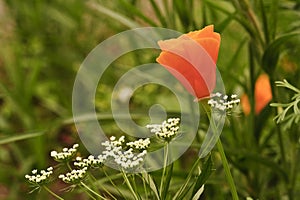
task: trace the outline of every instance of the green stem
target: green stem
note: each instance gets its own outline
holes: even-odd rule
[[[92,174],[93,173],[88,173],[89,181],[89,183],[94,187],[92,188],[97,189],[97,186],[94,184],[98,181],[97,180]],[[100,185],[101,189],[102,189],[111,197],[116,200],[116,199],[104,186]]]
[[[284,168],[285,167],[287,167],[286,162],[286,153],[285,148],[283,142],[283,138],[281,128],[281,124],[276,124],[276,131],[278,135],[278,138],[280,153]],[[279,102],[279,99],[276,91],[274,83],[275,81],[271,73],[270,78],[270,84],[273,97],[273,102]],[[279,113],[278,112],[278,108],[277,110],[276,108],[275,113],[276,111],[275,115],[276,117]]]
[[[125,181],[129,189],[133,195],[135,200],[139,200],[139,199],[132,186],[125,172],[122,170],[122,174]]]
[[[225,173],[225,176],[229,185],[233,200],[239,200],[239,198],[237,192],[232,175],[231,174],[229,166],[224,150],[223,146],[221,142],[220,137],[217,141],[217,147],[220,154],[221,158]],[[213,132],[216,133],[217,131],[217,126],[214,120],[214,118],[211,118],[211,117],[205,108],[205,106],[202,107],[206,110],[207,116],[210,121],[212,125]]]
[[[164,147],[164,155],[165,153],[164,158],[164,162],[162,175],[161,180],[159,192],[159,193],[162,198],[163,194],[162,195],[163,191],[164,182],[166,171],[168,156],[168,145],[167,143]]]
[[[232,175],[231,174],[228,162],[224,151],[223,146],[220,139],[218,139],[217,143],[217,147],[221,157],[222,163],[224,168],[225,174],[227,180],[231,191],[232,197],[233,200],[238,200],[239,198],[237,192]]]
[[[46,186],[43,186],[44,189],[48,192],[55,197],[60,200],[65,200],[59,196],[52,191]]]
[[[145,194],[146,200],[148,200],[148,192],[145,180],[143,177],[141,177],[143,184]]]
[[[67,168],[71,171],[72,171],[72,167],[70,166],[70,162],[68,162],[70,161],[66,162]]]
[[[104,200],[107,198],[103,197],[89,187],[84,183],[82,182],[79,183],[90,192],[101,199],[105,199]]]
[[[104,168],[103,171],[105,175],[109,180],[110,182],[117,191],[121,197],[122,196],[125,200],[126,199],[124,195],[122,193],[114,183],[109,175],[108,173],[107,175],[107,173]]]

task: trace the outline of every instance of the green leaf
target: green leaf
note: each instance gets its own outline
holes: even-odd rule
[[[93,9],[97,10],[97,11],[102,13],[118,21],[122,24],[128,27],[133,29],[136,28],[140,27],[137,23],[130,19],[120,14],[119,13],[105,7],[101,5],[91,2],[87,4]]]
[[[197,194],[197,193],[201,188],[207,180],[211,174],[213,170],[212,171],[213,164],[212,160],[211,155],[210,155],[204,164],[201,172],[199,176],[198,177],[193,190],[192,195],[193,196]]]
[[[163,27],[167,27],[167,23],[164,16],[162,14],[157,4],[154,0],[150,0],[150,2],[154,11],[156,15],[160,21],[160,22]]]
[[[262,20],[264,33],[265,39],[267,42],[268,43],[270,39],[269,36],[269,32],[268,21],[266,12],[264,4],[262,0],[259,1],[261,14],[262,16]]]
[[[138,9],[135,5],[130,3],[129,1],[125,0],[121,0],[119,1],[124,7],[124,9],[127,9],[127,13],[131,13],[129,14],[134,15],[140,18],[147,23],[152,26],[155,26],[156,28],[157,25],[153,20],[142,13],[140,9]]]
[[[154,181],[152,178],[152,177],[149,173],[145,172],[144,173],[143,171],[142,176],[151,189],[154,193],[157,199],[160,200],[159,193],[158,195],[158,190]]]
[[[196,168],[197,168],[199,163],[201,159],[199,156],[196,161],[194,163],[186,179],[184,184],[182,184],[182,185],[176,193],[172,199],[174,200],[178,199],[182,199],[190,189],[191,187],[191,185],[189,185],[193,176],[194,176],[194,172]]]
[[[167,195],[169,191],[169,188],[171,180],[173,169],[173,163],[172,163],[168,166],[167,166],[165,179],[163,187],[163,190],[161,195],[162,199],[166,199]]]
[[[265,71],[269,74],[272,74],[276,68],[280,53],[281,53],[282,49],[281,50],[282,45],[286,43],[295,37],[299,37],[300,36],[300,32],[293,32],[295,33],[290,33],[282,36],[273,41],[267,48],[264,53],[263,55],[262,62],[262,66]]]
[[[235,11],[230,11],[232,10],[228,8],[230,7],[224,7],[224,4],[220,4],[220,1],[217,1],[205,0],[205,3],[213,10],[217,10],[221,12],[229,17],[233,19],[237,22],[242,26],[243,26],[246,31],[248,32],[251,37],[255,37],[255,32],[251,26],[249,25],[249,21],[246,20],[242,18],[241,19],[239,15],[239,10]]]
[[[183,27],[185,32],[187,32],[193,24],[194,23],[193,18],[193,1],[191,0],[187,1],[177,0],[173,0],[173,6],[174,10],[178,16],[181,23]]]
[[[204,185],[202,185],[193,197],[192,200],[198,200],[203,192],[204,190]]]
[[[35,132],[37,133],[32,133],[19,135],[13,136],[2,138],[0,140],[0,145],[3,144],[11,143],[12,142],[16,142],[16,141],[28,139],[38,137],[44,134],[44,132]]]

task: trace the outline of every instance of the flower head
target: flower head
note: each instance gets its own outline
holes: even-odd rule
[[[220,35],[213,30],[214,28],[212,24],[200,30],[191,32],[183,35],[175,39],[171,39],[163,41],[159,41],[158,43],[162,51],[157,60],[157,62],[164,66],[171,74],[177,78],[186,89],[194,96],[198,99],[208,97],[215,87],[216,81],[216,64],[221,40]]]
[[[168,142],[169,141],[177,135],[179,131],[179,127],[180,119],[178,118],[170,118],[162,122],[162,124],[151,124],[146,126],[149,130],[150,128],[150,132],[155,133],[156,136],[160,139],[164,140]]]
[[[39,171],[35,169],[33,170],[32,171],[32,175],[30,175],[26,174],[25,177],[28,181],[30,183],[34,185],[40,185],[48,183],[50,175],[53,174],[53,169],[54,168],[50,167],[45,170],[41,170],[39,174],[38,172]]]
[[[80,168],[88,167],[89,169],[89,167],[96,168],[101,167],[103,166],[106,159],[106,157],[102,155],[100,155],[96,157],[92,155],[91,155],[86,158],[76,157],[76,161],[74,162],[74,166],[76,166]]]
[[[125,137],[123,136],[118,139],[118,141],[115,137],[111,137],[109,141],[106,141],[101,144],[105,147],[105,151],[102,152],[102,154],[106,159],[107,162],[116,166],[124,170],[129,170],[133,171],[138,168],[141,167],[144,161],[144,157],[146,156],[147,152],[147,150],[141,148],[141,147],[145,147],[149,145],[147,141],[149,141],[147,139],[143,140],[138,140],[138,142],[127,143],[127,145],[123,145],[125,144]],[[135,150],[142,150],[142,152],[135,152]],[[130,147],[125,149],[124,149],[123,146],[126,147]]]
[[[240,99],[238,99],[236,94],[233,94],[229,96],[228,95],[224,95],[218,92],[216,93],[211,95],[211,97],[208,103],[212,108],[216,108],[218,110],[222,112],[228,111],[233,109],[235,106],[236,105],[240,103]]]
[[[146,149],[150,144],[150,139],[148,138],[144,139],[141,139],[131,142],[126,143],[127,146],[140,150]]]
[[[70,172],[68,172],[68,173],[64,175],[64,174],[59,175],[58,178],[59,178],[66,183],[71,184],[76,184],[83,180],[85,177],[88,169],[89,168],[85,167],[84,168],[76,170],[74,169]]]
[[[73,147],[69,148],[70,149],[66,148],[63,148],[62,152],[52,151],[51,150],[50,156],[54,158],[53,159],[57,161],[58,162],[63,162],[71,160],[76,154],[77,152],[77,150],[79,146],[78,144],[74,144]]]

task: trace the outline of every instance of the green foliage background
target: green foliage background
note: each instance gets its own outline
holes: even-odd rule
[[[184,33],[202,28],[209,24],[214,24],[215,30],[223,35],[218,62],[218,67],[221,72],[228,93],[248,94],[253,109],[255,104],[253,95],[256,78],[262,73],[269,74],[273,95],[273,102],[289,102],[293,94],[282,88],[276,88],[274,81],[286,79],[294,86],[300,88],[300,2],[296,0],[154,0],[144,1],[140,0],[96,1],[71,0],[63,1],[30,0],[26,1],[12,0],[2,0],[0,4],[0,199],[30,199],[48,197],[44,192],[28,194],[29,190],[23,176],[33,168],[44,168],[50,164],[48,155],[51,149],[80,142],[72,121],[71,98],[73,82],[77,71],[82,61],[95,46],[109,37],[122,31],[137,27],[153,26],[174,29]],[[287,127],[272,121],[281,109],[267,106],[258,116],[252,112],[246,117],[242,112],[237,116],[229,117],[228,123],[221,136],[231,167],[239,195],[241,199],[250,196],[256,199],[297,199],[300,194],[299,140],[300,134],[299,124],[294,123]],[[120,131],[113,122],[110,111],[110,97],[114,84],[122,74],[137,64],[154,62],[159,52],[151,51],[145,51],[129,54],[117,60],[107,71],[97,93],[96,106],[99,113],[99,120],[104,122],[106,132],[116,134]],[[178,113],[178,106],[175,97],[167,90],[155,85],[150,85],[137,90],[131,102],[133,118],[143,124],[148,121],[145,117],[150,106],[159,103],[166,106],[170,112]],[[218,152],[212,152],[215,171],[206,184],[204,193],[201,199],[230,199],[230,194],[224,175]],[[182,159],[176,169],[178,183],[189,168],[186,164],[197,151],[197,144]],[[61,184],[51,186],[60,193]],[[75,198],[70,194],[64,194],[66,199]],[[78,199],[87,197],[74,195]]]

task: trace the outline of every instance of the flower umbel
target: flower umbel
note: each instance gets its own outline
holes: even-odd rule
[[[87,156],[89,157],[87,158],[76,157],[76,161],[74,162],[74,166],[76,166],[80,168],[88,167],[89,169],[89,167],[96,168],[101,167],[103,166],[106,159],[106,156],[100,155],[96,157],[93,156],[93,155],[89,155],[91,156]]]
[[[79,146],[78,144],[74,144],[73,147],[69,148],[65,148],[64,147],[62,152],[51,151],[50,156],[53,157],[54,160],[58,162],[63,162],[71,160],[76,154],[77,152],[77,150]]]
[[[30,183],[34,185],[41,185],[47,183],[48,183],[50,175],[53,174],[53,169],[54,168],[50,167],[45,170],[41,170],[39,174],[38,172],[39,171],[35,169],[33,170],[32,171],[32,175],[30,175],[26,174],[25,177],[28,181]]]
[[[68,173],[64,175],[64,174],[59,175],[58,178],[62,179],[62,181],[66,182],[64,183],[72,184],[76,184],[83,180],[85,177],[88,169],[89,168],[85,167],[84,168],[76,170],[74,169],[70,172],[68,172]]]
[[[142,150],[148,148],[150,144],[150,139],[148,138],[144,139],[141,139],[131,142],[126,143],[127,146],[140,150]]]
[[[169,141],[177,135],[179,131],[179,127],[180,119],[178,118],[170,118],[166,120],[161,124],[155,124],[147,125],[146,127],[160,139],[162,139],[166,141]]]
[[[144,147],[148,146],[146,145],[145,144],[148,143],[143,140],[137,140],[141,142],[136,142],[130,143],[130,145],[126,145],[131,148],[124,150],[122,147],[125,142],[125,137],[121,136],[117,141],[115,137],[111,137],[109,141],[104,142],[101,144],[105,147],[105,151],[102,152],[102,154],[106,159],[106,160],[112,164],[116,165],[122,169],[125,170],[133,170],[141,166],[148,151],[144,149],[142,152],[136,153],[135,154],[134,150],[141,150],[141,146]],[[134,148],[130,147],[130,146],[131,144]],[[142,145],[142,143],[146,143],[144,144]]]
[[[220,111],[229,111],[233,109],[236,105],[240,103],[240,99],[238,99],[236,94],[232,94],[231,96],[220,94],[222,93],[217,92],[217,93],[211,95],[211,97],[208,103],[212,108],[215,108],[219,110]]]

